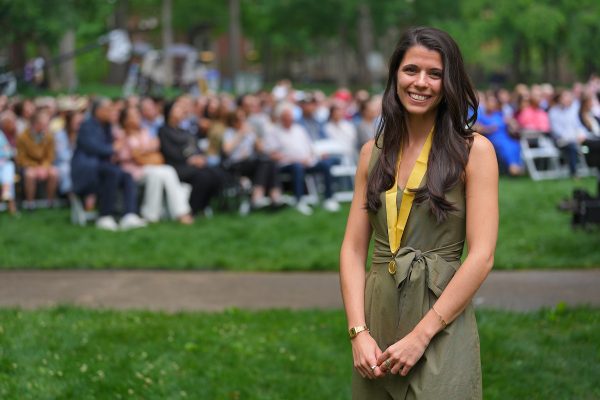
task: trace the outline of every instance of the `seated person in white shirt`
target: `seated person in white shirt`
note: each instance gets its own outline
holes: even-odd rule
[[[557,145],[562,151],[568,162],[570,174],[573,178],[576,176],[578,162],[581,143],[587,139],[585,132],[585,128],[578,117],[579,105],[573,101],[573,94],[566,90],[557,94],[555,100],[556,104],[548,111],[552,135]]]
[[[281,104],[276,113],[277,124],[274,129],[279,145],[277,151],[271,152],[272,157],[280,164],[280,171],[291,174],[294,193],[296,200],[296,208],[302,213],[309,216],[312,212],[312,208],[301,199],[304,193],[304,178],[306,173],[317,173],[323,176],[325,189],[323,207],[328,211],[333,212],[339,210],[339,205],[332,197],[332,178],[330,170],[335,161],[328,159],[320,159],[315,151],[312,140],[304,128],[298,124],[294,123],[293,116],[293,109],[285,104]]]
[[[225,157],[223,161],[223,166],[238,175],[248,177],[252,182],[252,191],[251,204],[254,209],[259,209],[270,205],[276,208],[283,206],[277,166],[273,160],[261,153],[261,140],[253,130],[251,125],[247,122],[245,112],[241,109],[230,112],[227,116],[227,123],[228,127],[224,133],[222,147],[222,151]]]
[[[355,126],[344,118],[344,111],[340,105],[334,103],[331,107],[329,121],[324,125],[324,130],[326,138],[335,142],[338,147],[340,152],[339,156],[345,157],[349,161],[354,162],[357,157],[357,135]]]

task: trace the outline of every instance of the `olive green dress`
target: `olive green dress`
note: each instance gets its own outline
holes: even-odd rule
[[[366,277],[365,300],[366,322],[372,336],[383,351],[409,333],[434,304],[461,264],[460,259],[463,250],[466,230],[465,217],[465,197],[464,184],[459,184],[445,195],[459,209],[450,214],[446,221],[438,223],[430,212],[427,203],[413,204],[396,258],[397,270],[393,275],[388,272],[388,264],[392,257],[389,245],[385,204],[385,193],[381,194],[382,205],[377,213],[369,213],[370,223],[373,229],[374,249],[371,267]],[[479,337],[473,308],[470,302],[464,311],[433,338],[422,357],[406,376],[388,374],[382,378],[372,380],[364,378],[354,369],[352,386],[353,398],[375,400],[381,399],[458,400],[482,399]],[[374,145],[368,169],[370,173],[381,150]],[[399,188],[397,202],[399,209],[402,197]]]

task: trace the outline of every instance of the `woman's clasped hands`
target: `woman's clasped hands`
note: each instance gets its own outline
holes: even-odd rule
[[[359,335],[354,339],[352,344],[354,361],[354,365],[362,377],[373,379],[382,377],[389,373],[406,376],[414,365],[418,362],[424,353],[429,343],[426,338],[414,331],[412,331],[402,339],[390,346],[383,353],[380,349],[374,339],[370,336],[369,332]]]

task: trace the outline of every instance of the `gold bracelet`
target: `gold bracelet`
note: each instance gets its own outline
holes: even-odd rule
[[[447,327],[447,323],[446,322],[443,318],[440,313],[436,311],[434,307],[432,305],[432,310],[436,313],[439,319],[441,324],[442,324],[442,329],[445,329]]]

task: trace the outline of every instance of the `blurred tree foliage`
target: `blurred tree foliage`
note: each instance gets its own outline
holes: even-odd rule
[[[511,81],[559,81],[570,72],[583,79],[600,69],[600,0],[465,0],[391,1],[368,0],[243,0],[245,33],[263,45],[269,45],[271,52],[283,58],[297,54],[314,54],[322,51],[323,41],[334,38],[356,50],[359,35],[364,34],[357,29],[358,7],[364,3],[370,8],[373,21],[374,34],[378,39],[388,35],[396,39],[401,31],[408,26],[427,25],[447,30],[459,43],[467,62],[481,79],[495,73],[504,75]],[[391,53],[392,48],[378,48],[386,56]],[[339,34],[346,29],[346,36]]]
[[[240,0],[243,36],[254,42],[266,75],[271,74],[270,68],[287,69],[291,60],[330,51],[332,45],[341,51],[353,52],[360,59],[369,51],[379,51],[387,58],[402,30],[409,26],[428,25],[447,30],[459,43],[476,79],[481,81],[497,74],[510,82],[547,80],[556,82],[573,75],[581,79],[600,70],[600,0],[426,0]],[[38,51],[45,49],[46,54],[56,54],[58,41],[67,29],[76,29],[78,45],[87,42],[107,31],[110,26],[109,20],[118,2],[128,1],[128,14],[160,17],[162,0],[0,0],[0,23],[4,27],[0,47],[10,47],[11,64],[19,65],[27,54],[27,44]],[[228,1],[200,0],[173,0],[173,26],[179,37],[189,35],[199,26],[209,26],[215,37],[228,32]],[[361,43],[361,37],[366,34],[372,35],[374,40]],[[89,63],[83,69],[99,69],[99,63]],[[371,19],[367,25],[361,18]],[[368,33],[361,27],[370,26]]]
[[[63,35],[69,30],[75,30],[77,47],[81,47],[96,41],[100,35],[106,32],[107,18],[112,12],[114,4],[106,0],[38,0],[34,1],[0,0],[0,24],[3,28],[3,33],[0,37],[0,47],[8,48],[8,67],[19,70],[29,58],[39,55],[45,58],[51,59],[58,56],[59,43]],[[79,76],[84,80],[88,75],[93,79],[101,79],[101,73],[105,71],[103,62],[98,63],[98,54],[86,54],[79,58]],[[105,59],[103,55],[99,59]]]

